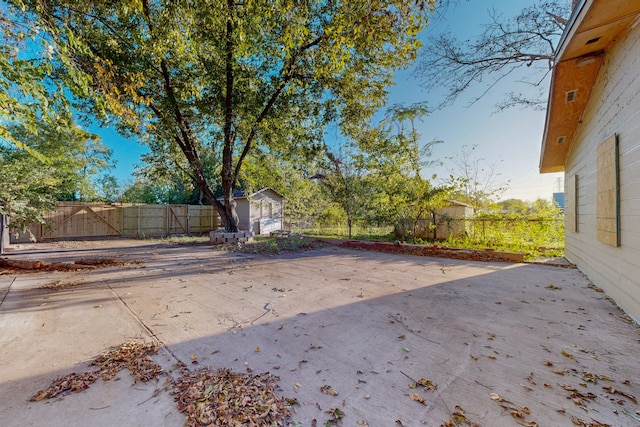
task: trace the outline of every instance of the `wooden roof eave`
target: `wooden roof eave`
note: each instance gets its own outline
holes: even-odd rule
[[[582,122],[582,118],[605,55],[607,51],[624,33],[637,24],[640,14],[640,3],[635,0],[588,0],[582,2],[576,10],[564,35],[561,40],[553,71],[540,161],[540,173],[559,172],[564,170],[566,159]]]
[[[566,157],[570,150],[579,127],[582,122],[582,117],[603,60],[603,54],[599,52],[591,55],[557,63],[554,67],[552,86],[550,93],[540,167],[540,173],[559,172],[563,171]]]

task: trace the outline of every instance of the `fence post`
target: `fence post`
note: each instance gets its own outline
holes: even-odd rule
[[[140,237],[141,219],[141,211],[139,203],[137,206],[137,232],[136,234],[139,239]]]
[[[168,237],[170,234],[170,206],[168,203],[166,206],[165,204],[166,210],[166,228],[165,226],[166,232],[166,236]]]
[[[5,241],[6,234],[5,231],[5,216],[4,214],[0,214],[0,254],[3,254],[4,252],[5,243],[9,243]]]
[[[486,237],[485,224],[485,219],[482,219],[482,229],[483,241],[487,242],[486,241]]]

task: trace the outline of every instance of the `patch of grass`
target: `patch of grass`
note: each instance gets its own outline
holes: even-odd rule
[[[352,235],[351,240],[366,240],[389,241],[393,241],[396,239],[393,234],[393,227],[355,226],[352,229]],[[296,230],[301,234],[314,237],[329,238],[348,239],[348,229],[345,227],[317,227],[315,228],[311,228]]]
[[[210,240],[208,234],[203,235],[175,235],[163,237],[157,237],[147,238],[146,240],[155,242],[168,244],[187,245],[193,245],[206,244],[210,243]]]
[[[239,251],[245,253],[253,253],[265,255],[274,255],[284,253],[306,251],[322,247],[327,245],[314,237],[306,237],[299,235],[292,235],[289,237],[257,237],[254,242],[237,245],[226,245],[229,249]]]

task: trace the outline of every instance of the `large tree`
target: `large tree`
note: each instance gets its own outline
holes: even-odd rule
[[[395,70],[413,60],[420,45],[416,36],[426,23],[427,14],[435,6],[435,0],[363,0],[341,1],[249,0],[155,2],[148,0],[136,0],[79,2],[70,0],[29,0],[23,2],[72,54],[78,70],[91,76],[94,91],[111,110],[120,131],[146,137],[153,151],[171,157],[171,163],[187,172],[208,201],[217,209],[227,230],[237,230],[232,192],[237,187],[244,161],[255,146],[275,151],[284,146],[310,146],[323,139],[323,126],[329,121],[338,121],[343,131],[349,133],[369,117],[383,104]],[[223,204],[216,199],[211,178],[218,175],[224,197]]]
[[[539,109],[546,108],[546,87],[542,84],[552,68],[557,43],[566,25],[571,9],[570,0],[536,0],[533,4],[524,8],[514,17],[504,15],[495,10],[490,10],[489,21],[483,26],[483,30],[479,35],[464,40],[455,34],[447,33],[433,35],[427,39],[415,74],[428,89],[442,88],[445,92],[441,106],[446,106],[454,102],[461,93],[474,86],[484,85],[480,93],[472,102],[477,101],[502,80],[522,70],[518,78],[524,90],[508,92],[496,106],[499,110],[515,106],[523,106]]]
[[[339,153],[335,153],[327,149],[325,162],[320,172],[315,175],[330,193],[330,197],[345,213],[350,238],[353,224],[357,220],[365,220],[370,223],[389,225],[396,224],[402,218],[409,218],[414,228],[417,221],[440,204],[449,191],[448,187],[436,187],[421,176],[422,171],[431,165],[429,159],[433,145],[441,141],[432,141],[425,144],[421,143],[421,138],[415,127],[415,121],[427,114],[427,109],[423,103],[409,106],[396,105],[389,108],[383,120],[374,127],[361,129],[348,146]]]

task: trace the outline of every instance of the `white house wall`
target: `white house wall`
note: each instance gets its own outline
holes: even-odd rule
[[[566,229],[566,257],[573,262],[595,283],[600,286],[623,308],[636,320],[640,320],[640,24],[627,34],[606,56],[583,117],[581,127],[578,131],[574,145],[568,155],[565,172],[567,178],[577,176],[576,203],[576,233]],[[597,162],[596,153],[598,145],[613,134],[617,134],[619,143],[620,247],[611,247],[598,241],[596,235],[596,198]],[[565,183],[573,181],[565,178]]]

